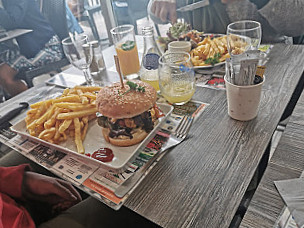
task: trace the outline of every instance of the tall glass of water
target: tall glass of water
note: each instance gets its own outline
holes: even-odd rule
[[[258,49],[261,42],[262,32],[260,23],[255,21],[246,20],[244,21],[239,21],[229,24],[227,28],[227,46],[231,59],[231,66],[233,69],[233,74],[238,75],[240,71],[241,65],[241,61],[252,58],[259,58],[260,56]]]
[[[88,70],[90,65],[92,61],[92,47],[90,43],[89,44],[88,36],[84,34],[80,34],[80,35],[73,36],[65,38],[62,42],[63,46],[63,49],[66,56],[70,63],[75,67],[81,70],[82,70],[86,80],[87,85],[93,85],[95,84],[93,79]]]
[[[262,32],[260,23],[255,21],[246,20],[244,21],[239,21],[229,24],[227,28],[227,41],[228,51],[230,55],[232,58],[238,55],[240,55],[244,53],[249,50],[258,50],[259,46],[261,42]]]

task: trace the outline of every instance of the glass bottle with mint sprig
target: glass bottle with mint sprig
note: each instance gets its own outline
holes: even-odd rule
[[[155,40],[153,27],[151,26],[147,26],[142,29],[142,33],[144,38],[144,51],[142,59],[141,66],[139,73],[140,77],[141,80],[148,83],[153,86],[156,90],[157,91],[159,91],[158,71],[159,59],[162,54]]]

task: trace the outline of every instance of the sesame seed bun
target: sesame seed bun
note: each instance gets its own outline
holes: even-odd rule
[[[111,86],[103,87],[99,92],[96,99],[96,106],[98,111],[104,116],[111,118],[120,119],[127,118],[131,118],[140,114],[152,108],[156,101],[157,96],[156,91],[152,86],[146,83],[139,80],[129,80],[139,85],[137,86],[145,87],[145,92],[141,92],[133,90],[126,92],[129,90],[129,86],[127,85],[127,81],[124,81],[124,88],[121,88],[121,83],[119,82],[112,84]]]
[[[105,139],[105,140],[113,145],[124,147],[131,146],[137,144],[143,140],[144,139],[145,139],[148,134],[146,131],[142,130],[140,130],[132,134],[133,138],[131,139],[127,137],[123,138],[113,138],[109,137],[109,132],[111,131],[107,128],[102,128],[102,132]]]

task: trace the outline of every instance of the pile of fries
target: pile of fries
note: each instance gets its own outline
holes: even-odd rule
[[[210,58],[214,58],[215,54],[220,55],[219,62],[222,62],[226,60],[226,58],[229,58],[230,56],[227,49],[227,37],[225,36],[218,37],[213,39],[209,36],[203,39],[203,41],[199,42],[197,47],[191,50],[190,54],[192,63],[195,66],[207,66],[211,64],[209,63],[205,63],[206,60]]]
[[[237,55],[241,54],[247,49],[250,44],[251,40],[250,42],[246,41],[246,37],[242,37],[238,35],[235,35],[231,34],[227,37],[229,38],[228,41],[230,45],[231,53],[233,55]]]
[[[95,105],[96,101],[96,93],[102,88],[98,87],[93,87],[77,86],[71,89],[65,89],[60,97],[38,102],[30,106],[31,108],[27,113],[25,120],[28,132],[33,136],[51,143],[58,144],[61,142],[66,141],[68,136],[73,137],[77,148],[78,153],[84,154],[85,150],[82,143],[86,136],[89,121],[95,118],[97,110]]]

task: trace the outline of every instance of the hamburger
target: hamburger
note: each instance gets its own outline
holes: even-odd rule
[[[134,145],[140,142],[153,130],[155,122],[161,115],[159,110],[156,105],[156,101],[157,95],[155,89],[150,85],[144,82],[137,80],[131,80],[129,81],[124,81],[124,88],[122,88],[121,83],[115,83],[110,86],[102,88],[97,95],[96,102],[98,123],[102,128],[102,133],[106,141],[117,146],[129,146]]]

